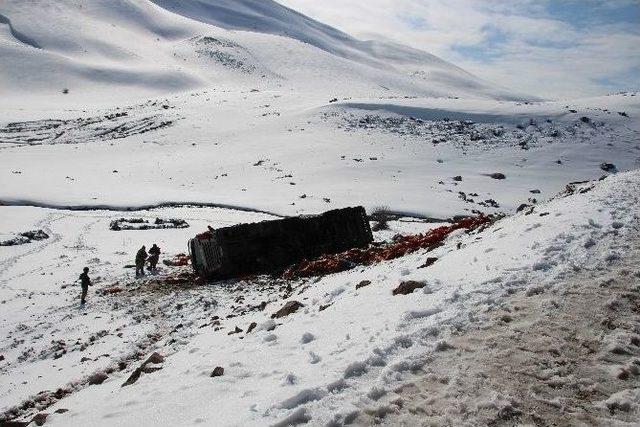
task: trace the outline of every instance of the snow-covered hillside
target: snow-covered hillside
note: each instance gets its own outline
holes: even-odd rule
[[[640,338],[637,334],[639,277],[640,93],[621,93],[580,100],[543,101],[489,84],[428,53],[387,43],[361,41],[268,0],[3,0],[0,4],[0,420],[46,421],[46,425],[338,425],[384,423],[391,425],[638,424]],[[473,232],[455,231],[442,246],[373,265],[359,265],[349,271],[303,279],[263,276],[207,283],[194,279],[189,266],[161,265],[159,274],[137,279],[130,265],[139,247],[159,243],[165,262],[186,251],[187,240],[211,226],[220,227],[356,205],[387,213],[389,227],[375,231],[375,241],[384,245],[403,235],[427,232],[460,216],[495,215],[493,225]],[[94,282],[86,307],[80,307],[77,277],[86,265]],[[286,317],[270,318],[289,300],[304,305]],[[407,295],[394,295],[391,290],[408,281],[419,289]]]
[[[241,1],[95,0],[90,2],[71,0],[42,0],[34,1],[10,0],[0,5],[0,91],[7,97],[16,97],[18,103],[25,92],[57,98],[62,102],[80,100],[85,103],[103,103],[109,99],[131,99],[137,96],[180,92],[209,86],[246,84],[272,88],[289,87],[310,91],[341,87],[360,94],[388,92],[406,95],[473,96],[496,98],[515,98],[513,94],[478,79],[458,68],[427,53],[401,46],[358,41],[336,30],[298,14],[272,1]],[[61,96],[64,89],[69,89],[68,97]]]
[[[206,224],[217,225],[268,218],[264,215],[202,208],[163,209],[128,214],[149,218],[178,215],[190,222],[193,229],[160,232],[110,231],[107,224],[122,213],[61,211],[20,207],[3,208],[4,225],[17,229],[44,228],[52,238],[3,252],[2,348],[2,408],[23,405],[12,412],[22,418],[42,410],[49,414],[46,425],[156,425],[160,424],[271,425],[344,425],[351,421],[403,416],[417,421],[422,415],[401,410],[412,405],[411,388],[432,377],[442,388],[427,407],[434,422],[457,425],[464,420],[472,424],[515,414],[531,402],[554,401],[553,391],[561,381],[569,387],[592,387],[588,380],[545,365],[522,365],[530,377],[540,378],[538,388],[529,392],[518,383],[483,396],[463,387],[474,379],[451,367],[472,350],[497,358],[501,352],[537,351],[523,335],[516,343],[520,348],[478,349],[472,341],[458,347],[459,338],[502,327],[505,336],[518,333],[507,325],[519,321],[520,311],[545,299],[543,314],[555,317],[571,294],[574,276],[592,291],[615,270],[629,283],[603,300],[589,300],[586,306],[623,309],[626,298],[637,298],[640,273],[635,262],[640,211],[640,175],[634,171],[577,187],[550,202],[505,219],[480,232],[455,234],[441,247],[428,253],[424,250],[396,260],[315,279],[285,280],[263,277],[198,286],[163,283],[162,278],[134,279],[121,267],[136,248],[152,239],[170,253],[180,250],[185,239]],[[561,405],[589,415],[597,423],[638,419],[638,404],[631,385],[615,377],[640,354],[635,328],[622,325],[613,329],[577,329],[566,338],[590,346],[600,379],[590,398],[570,393]],[[78,309],[74,273],[88,263],[95,281],[87,308]],[[161,354],[132,386],[121,385],[153,351]],[[423,287],[408,295],[393,295],[391,291],[403,281],[415,280]],[[281,319],[270,318],[288,301],[299,301],[304,307]],[[465,397],[453,407],[445,406],[447,390],[465,389]],[[392,221],[392,231],[424,231],[424,225]],[[556,336],[565,332],[561,329],[538,331],[532,336]],[[438,258],[431,267],[419,268],[428,256]],[[556,411],[551,407],[538,415],[552,420]],[[217,365],[225,369],[221,378],[209,376]],[[609,412],[615,401],[628,409]],[[553,343],[559,359],[565,345]],[[630,311],[628,321],[638,322],[638,314]]]

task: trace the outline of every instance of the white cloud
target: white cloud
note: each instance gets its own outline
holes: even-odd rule
[[[430,52],[454,63],[483,78],[520,91],[551,98],[583,96],[606,93],[616,88],[638,88],[640,69],[640,29],[624,23],[599,24],[581,28],[551,16],[547,11],[546,2],[541,0],[482,1],[476,0],[369,0],[365,2],[354,0],[279,0],[283,4],[359,38],[392,40]],[[609,3],[592,0],[584,0],[579,7],[591,7],[593,14],[613,6]],[[620,0],[616,5],[633,4],[633,0]]]

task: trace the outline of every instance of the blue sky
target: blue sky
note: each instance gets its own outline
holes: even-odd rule
[[[623,90],[640,90],[640,0],[372,0],[281,0],[284,4],[360,38],[393,40],[428,51],[454,63],[479,76],[519,91],[554,99],[598,95]]]

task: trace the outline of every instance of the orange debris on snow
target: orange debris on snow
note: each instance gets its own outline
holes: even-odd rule
[[[431,248],[440,244],[453,232],[460,229],[472,230],[491,222],[492,217],[481,215],[479,216],[465,218],[447,226],[438,227],[423,234],[404,236],[396,242],[383,246],[364,249],[353,249],[337,254],[325,255],[315,259],[302,261],[286,270],[284,274],[285,278],[318,276],[347,270],[356,265],[364,265],[393,259],[404,256],[421,249]]]

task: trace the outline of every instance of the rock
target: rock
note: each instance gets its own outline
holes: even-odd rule
[[[423,265],[422,265],[417,268],[425,268],[429,267],[435,263],[438,259],[437,257],[428,257]]]
[[[368,280],[364,280],[362,281],[356,285],[356,290],[370,285],[371,283],[372,282]]]
[[[47,413],[42,412],[37,414],[32,418],[32,422],[36,424],[37,426],[41,426],[44,425],[49,414]]]
[[[330,307],[333,304],[327,304],[325,305],[320,305],[319,307],[319,311],[323,311]]]
[[[585,116],[584,116],[580,118],[580,121],[584,123],[589,123],[591,122],[590,118],[589,118]]]
[[[89,377],[88,382],[91,385],[98,385],[103,383],[108,377],[107,373],[101,372],[96,372]]]
[[[144,364],[141,368],[142,372],[146,373],[147,374],[155,372],[162,369],[163,368],[162,365],[160,365],[151,363],[149,364]]]
[[[455,176],[451,179],[453,179],[453,181],[457,181],[458,182],[462,181],[462,177],[460,176]]]
[[[256,322],[252,322],[249,326],[246,333],[248,334],[250,333],[257,327],[257,323]]]
[[[33,230],[29,231],[20,233],[20,235],[25,237],[31,240],[41,240],[48,239],[49,235],[42,230]]]
[[[417,289],[423,288],[426,286],[426,282],[410,281],[402,281],[397,288],[392,291],[392,295],[405,295],[413,293]]]
[[[605,162],[600,165],[600,169],[601,169],[606,172],[612,173],[617,172],[617,167],[613,164]]]
[[[516,212],[520,212],[524,210],[529,207],[530,207],[530,205],[525,203],[521,204],[517,209]]]
[[[80,360],[81,363],[83,363],[87,361],[91,361],[92,359],[88,357],[82,357]]]
[[[0,423],[0,427],[26,427],[32,422],[30,421],[27,422],[23,421],[1,421]]]
[[[308,332],[306,332],[302,335],[300,343],[305,344],[306,344],[311,342],[315,340],[315,336],[312,334]]]
[[[57,414],[62,414],[68,412],[69,410],[65,408],[60,408],[56,410],[53,412]]]
[[[507,179],[506,178],[506,176],[502,173],[493,173],[489,175],[492,179],[501,180]]]
[[[210,375],[210,377],[219,377],[224,375],[224,368],[219,366],[215,368]]]
[[[153,366],[147,367],[148,364],[156,365],[164,362],[165,358],[157,352],[153,352],[145,361],[140,367],[136,368],[125,382],[120,386],[123,387],[128,386],[134,384],[140,377],[143,372],[147,373],[151,373],[161,369],[161,367]]]
[[[441,352],[453,349],[454,347],[444,340],[440,340],[435,344],[434,349],[436,351]]]
[[[61,399],[68,395],[72,393],[72,390],[68,388],[59,388],[55,391],[54,396],[55,398],[60,399]]]
[[[155,352],[147,358],[143,365],[145,365],[149,363],[158,364],[163,363],[165,359],[163,356],[156,352]]]
[[[285,317],[297,311],[299,308],[304,307],[304,305],[297,301],[293,300],[294,301],[289,301],[279,310],[270,317],[275,318],[280,318]]]
[[[530,193],[535,194],[539,194],[542,192],[538,189],[532,189],[534,190],[530,190]]]
[[[236,325],[234,331],[229,332],[228,335],[237,334],[243,332],[243,330],[237,326]]]
[[[4,355],[0,355],[0,361],[4,361],[5,360],[5,356]]]
[[[126,383],[123,383],[121,387],[123,387],[131,385],[135,383],[140,377],[142,373],[142,369],[140,368],[136,368],[125,382]]]

